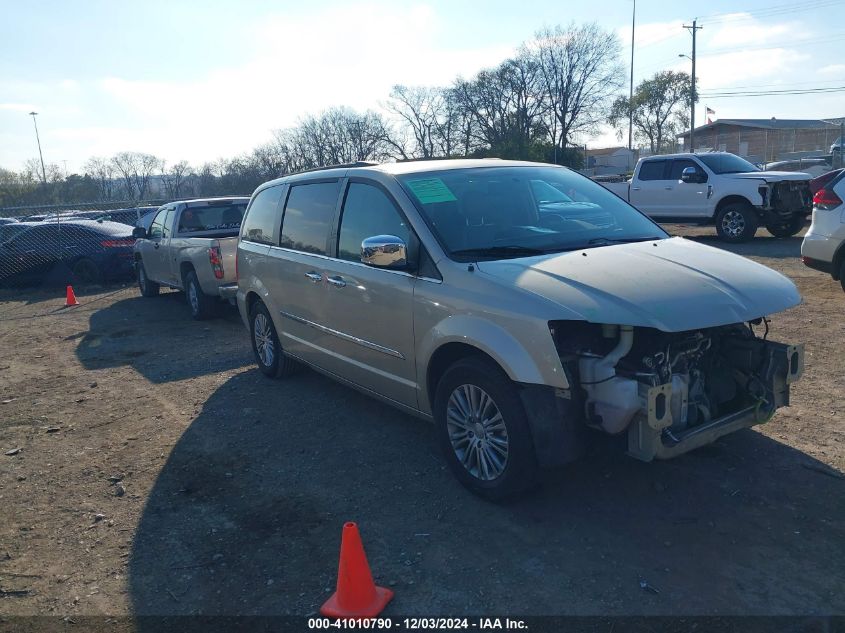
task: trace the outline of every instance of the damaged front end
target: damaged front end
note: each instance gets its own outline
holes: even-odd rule
[[[763,200],[762,208],[765,215],[764,219],[767,224],[776,224],[780,222],[788,222],[793,216],[798,215],[807,216],[812,210],[812,194],[809,184],[809,180],[789,180],[781,182],[768,182],[760,186],[758,190]]]
[[[634,457],[646,461],[670,458],[709,443],[728,433],[768,421],[776,409],[789,404],[789,385],[801,376],[803,369],[803,346],[778,343],[756,335],[751,325],[763,324],[768,334],[768,321],[758,320],[753,324],[737,324],[669,334],[653,328],[595,324],[567,321],[551,322],[550,327],[559,355],[568,373],[580,387],[586,425],[613,434],[628,430],[628,453]]]

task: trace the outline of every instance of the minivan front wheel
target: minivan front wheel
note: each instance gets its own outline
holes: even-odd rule
[[[250,311],[250,323],[252,346],[255,358],[259,368],[265,375],[272,377],[285,377],[291,375],[296,368],[295,362],[283,353],[273,322],[265,305],[260,301],[256,301]]]
[[[464,486],[474,493],[491,501],[502,501],[528,489],[536,483],[538,469],[528,422],[515,385],[498,366],[482,358],[471,357],[455,362],[445,373],[437,385],[434,407],[439,442],[451,469]]]

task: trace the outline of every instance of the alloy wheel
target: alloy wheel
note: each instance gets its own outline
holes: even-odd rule
[[[509,444],[508,435],[504,420],[498,407],[490,395],[476,385],[466,384],[454,389],[448,400],[446,412],[447,431],[454,452],[460,462],[472,476],[484,481],[491,481],[502,475],[507,465]]]
[[[268,318],[263,314],[260,313],[255,316],[253,325],[255,346],[259,357],[263,365],[267,367],[271,366],[274,360],[275,350],[271,327]]]
[[[736,238],[742,235],[746,226],[745,219],[741,212],[732,210],[726,212],[722,218],[722,228],[725,233],[730,236]]]

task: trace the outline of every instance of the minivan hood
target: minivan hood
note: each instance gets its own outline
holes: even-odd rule
[[[477,269],[507,286],[514,286],[557,304],[562,310],[557,318],[602,323],[650,327],[669,332],[682,331],[744,322],[785,310],[800,303],[801,298],[794,284],[780,273],[750,260],[726,251],[677,237],[663,240],[606,246],[546,256],[478,262]]]
[[[809,174],[802,172],[770,171],[761,171],[757,172],[753,172],[730,174],[724,174],[725,177],[740,179],[761,179],[770,182],[793,181],[808,181],[813,178]]]

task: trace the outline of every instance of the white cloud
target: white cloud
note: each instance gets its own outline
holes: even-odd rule
[[[55,139],[83,144],[90,153],[111,153],[125,149],[147,151],[174,160],[185,158],[196,163],[242,152],[271,139],[271,130],[292,125],[298,117],[342,104],[359,110],[375,108],[388,97],[391,86],[397,83],[433,85],[448,84],[458,75],[470,76],[483,67],[494,65],[514,52],[512,47],[446,50],[436,39],[440,30],[437,15],[426,5],[381,4],[369,2],[327,9],[301,18],[282,16],[262,22],[249,36],[250,59],[240,66],[216,69],[203,76],[176,82],[136,80],[125,77],[107,77],[84,88],[101,95],[102,107],[110,111],[116,127],[93,126],[55,130]],[[135,120],[143,123],[135,130],[124,123]]]
[[[31,104],[11,103],[0,103],[0,110],[16,111],[28,113],[35,110],[35,106]]]
[[[833,64],[819,68],[816,72],[821,75],[838,75],[840,74],[845,75],[845,64]]]

